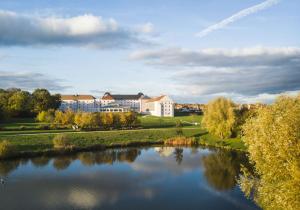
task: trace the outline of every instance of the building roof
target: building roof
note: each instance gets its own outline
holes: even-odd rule
[[[64,100],[62,101],[67,100],[93,100],[96,98],[91,95],[61,95],[61,100]]]
[[[118,94],[114,95],[116,94],[111,94],[107,92],[107,94],[106,92],[102,98],[104,100],[139,100],[140,98],[144,96],[144,94],[143,93],[139,93],[135,95],[124,95]]]
[[[146,103],[151,102],[160,101],[163,97],[164,99],[165,95],[162,95],[162,96],[151,98],[146,101]]]

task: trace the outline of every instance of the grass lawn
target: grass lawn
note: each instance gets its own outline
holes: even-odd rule
[[[231,138],[223,140],[220,139],[206,132],[205,134],[201,135],[200,142],[200,144],[211,146],[221,147],[224,148],[229,149],[233,149],[245,151],[247,149],[241,138]]]
[[[0,124],[0,135],[7,135],[24,134],[47,133],[51,133],[68,132],[73,131],[72,129],[50,130],[43,130],[42,126],[48,125],[46,124],[37,122],[33,119],[27,118],[29,119],[13,119],[12,121]],[[189,116],[167,117],[144,116],[140,116],[139,118],[141,121],[141,127],[145,129],[152,128],[170,128],[175,126],[177,121],[181,121],[184,128],[185,127],[192,127],[199,128],[203,116],[195,115]],[[197,126],[192,124],[197,123]]]
[[[203,145],[213,146],[232,149],[247,150],[240,138],[236,138],[221,140],[207,133],[205,129],[201,128],[201,124],[202,116],[194,115],[190,116],[180,116],[172,118],[168,117],[164,118],[151,116],[144,117],[140,117],[141,123],[143,129],[133,130],[94,131],[84,132],[76,131],[75,133],[72,129],[58,130],[45,130],[37,129],[40,124],[31,119],[20,119],[16,121],[8,122],[0,125],[6,130],[0,131],[0,142],[7,139],[14,147],[16,153],[37,152],[41,152],[53,150],[53,137],[59,133],[65,133],[75,147],[82,148],[98,145],[108,146],[116,144],[121,145],[127,145],[130,143],[154,143],[162,141],[177,135],[175,129],[176,121],[181,121],[183,125],[183,135],[186,137],[195,137],[198,142]],[[24,126],[26,130],[19,130],[20,126]]]
[[[127,130],[105,131],[84,132],[70,133],[66,133],[67,137],[71,139],[73,145],[79,147],[84,147],[96,145],[104,145],[123,144],[125,145],[129,143],[136,142],[149,142],[153,143],[161,141],[176,136],[176,133],[174,129],[168,129],[156,129],[134,130]],[[33,151],[37,152],[53,149],[53,137],[57,134],[40,134],[38,135],[22,135],[0,136],[0,142],[4,140],[8,140],[12,144],[13,144],[17,152],[28,152]],[[183,131],[184,135],[188,137],[199,137],[206,132],[200,129],[189,128],[185,128]]]
[[[185,127],[192,127],[190,126],[199,127],[200,125],[202,120],[202,116],[200,115],[191,115],[189,116],[184,116],[166,117],[162,117],[148,116],[144,116],[140,117],[142,127],[145,128],[154,128],[173,127],[175,126],[177,121],[181,121],[184,128]],[[195,123],[199,124],[197,125],[199,126],[192,125]]]

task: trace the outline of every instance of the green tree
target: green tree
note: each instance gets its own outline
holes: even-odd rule
[[[16,91],[18,92],[14,92],[8,99],[7,108],[9,112],[12,117],[25,117],[30,115],[30,110],[31,96],[29,92],[25,91]]]
[[[249,119],[243,127],[243,139],[248,147],[248,151],[250,155],[250,159],[255,165],[256,170],[260,177],[254,190],[255,194],[254,198],[259,205],[265,209],[291,210],[299,208],[300,204],[300,117],[300,98],[293,97],[281,96],[276,100],[274,104],[258,109],[257,113]],[[250,177],[250,181],[244,182],[248,179],[243,178],[242,188],[249,196],[249,185],[254,179]]]
[[[234,103],[229,99],[227,99],[223,97],[219,97],[219,98],[209,102],[207,106],[207,108],[204,113],[203,122],[202,121],[203,124],[211,134],[215,135],[223,139],[226,138],[231,137],[232,134],[236,124],[236,120],[234,108]]]
[[[32,97],[33,111],[36,113],[38,113],[42,111],[46,111],[51,108],[56,109],[60,106],[60,95],[51,95],[48,90],[44,89],[37,89],[32,93]]]

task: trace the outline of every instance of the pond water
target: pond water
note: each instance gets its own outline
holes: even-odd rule
[[[151,210],[168,209],[195,209],[199,210],[220,209],[232,210],[239,209],[259,209],[253,202],[244,197],[236,182],[238,176],[240,172],[240,164],[250,167],[244,154],[220,150],[214,150],[203,148],[149,147],[151,148],[132,148],[112,149],[103,151],[79,153],[75,155],[48,158],[43,157],[0,162],[0,176],[4,182],[0,184],[0,209],[6,210],[15,209],[29,210],[40,209],[117,209],[136,210],[147,209]]]

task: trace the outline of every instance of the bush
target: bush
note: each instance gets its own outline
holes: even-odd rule
[[[12,144],[6,140],[5,140],[1,142],[0,143],[0,158],[3,158],[8,157],[12,155],[13,155],[14,152],[14,148]]]
[[[68,135],[63,134],[60,134],[56,135],[53,139],[53,143],[55,148],[65,148],[72,147],[71,140],[66,136]]]
[[[36,118],[36,120],[40,122],[53,123],[55,116],[55,110],[51,109],[47,111],[43,111],[39,112]]]
[[[196,145],[198,144],[197,140],[193,137],[188,137],[178,136],[180,137],[175,137],[165,140],[164,144],[168,145],[177,146],[187,146]]]

